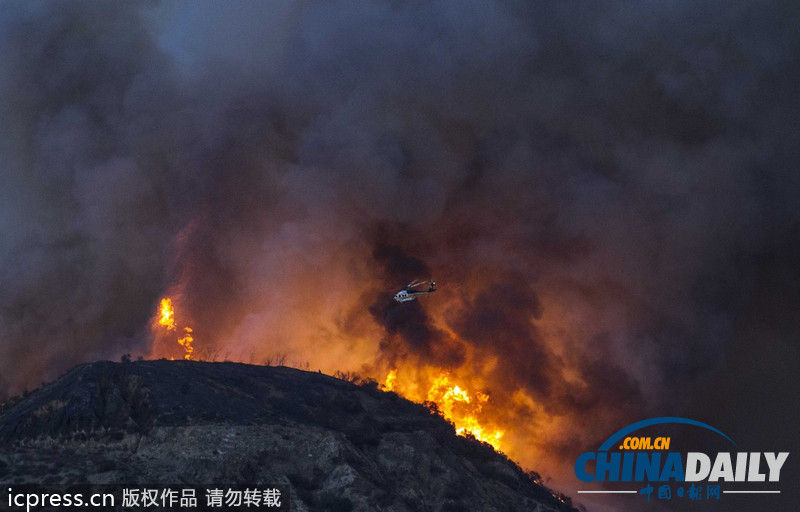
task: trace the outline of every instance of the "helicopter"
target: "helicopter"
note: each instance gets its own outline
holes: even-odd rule
[[[394,300],[400,303],[412,301],[416,299],[417,295],[428,294],[436,291],[436,285],[434,281],[413,281],[407,285],[393,296]],[[414,289],[425,284],[429,283],[429,288],[426,290],[422,290]]]

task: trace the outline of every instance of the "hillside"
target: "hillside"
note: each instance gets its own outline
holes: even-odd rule
[[[294,510],[387,511],[482,511],[575,510],[535,483],[519,467],[487,445],[455,435],[452,426],[423,407],[369,385],[357,385],[328,376],[284,367],[160,360],[123,363],[101,362],[78,366],[55,381],[0,408],[0,484],[44,483],[207,484],[268,484],[289,486]]]

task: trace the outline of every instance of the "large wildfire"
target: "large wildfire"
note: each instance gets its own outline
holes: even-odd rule
[[[704,405],[702,392],[741,355],[741,372],[774,373],[786,356],[794,315],[775,331],[774,356],[754,365],[735,344],[762,338],[763,310],[793,307],[798,229],[795,131],[784,128],[797,117],[795,27],[780,2],[746,2],[722,16],[689,0],[664,3],[658,12],[618,2],[591,2],[584,10],[563,2],[481,1],[375,2],[14,2],[0,10],[0,233],[0,398],[21,393],[85,361],[130,356],[288,365],[333,374],[339,371],[368,378],[416,402],[429,402],[462,433],[491,443],[524,466],[572,479],[574,457],[601,442],[600,435],[648,414]],[[436,293],[397,305],[391,296],[415,279],[437,281]],[[777,384],[770,397],[789,392]]]
[[[470,435],[480,440],[488,443],[499,449],[503,431],[498,429],[491,429],[486,427],[479,418],[484,404],[489,400],[489,396],[479,391],[471,393],[456,384],[452,383],[445,373],[436,378],[427,393],[427,402],[435,403],[438,409],[445,418],[453,422],[459,435]],[[401,387],[397,386],[398,392],[402,393]]]
[[[227,282],[214,280],[200,286],[211,274],[193,274],[198,256],[190,234],[181,237],[178,255],[188,258],[177,281],[169,285],[169,292],[155,305],[152,322],[153,345],[148,357],[216,361],[226,360],[260,364],[281,364],[333,374],[341,372],[377,382],[381,388],[427,406],[453,424],[456,433],[485,442],[528,467],[562,455],[551,447],[583,442],[575,436],[575,410],[579,407],[592,407],[591,398],[595,393],[627,393],[625,379],[615,379],[606,370],[581,359],[582,351],[570,350],[565,328],[570,317],[552,294],[536,294],[525,280],[511,279],[498,271],[496,279],[487,279],[487,274],[473,275],[461,267],[430,267],[394,244],[379,240],[367,258],[373,262],[372,279],[347,279],[351,272],[369,275],[370,269],[352,268],[349,261],[336,262],[336,252],[328,253],[325,272],[305,273],[302,257],[282,255],[278,268],[288,269],[268,280],[271,285],[261,288],[242,285],[226,290]],[[418,276],[442,276],[440,288],[435,294],[401,305],[391,300],[396,288]],[[214,300],[221,289],[233,301]],[[605,413],[599,412],[597,421],[605,421]]]
[[[470,436],[487,443],[500,450],[503,430],[486,426],[487,419],[482,417],[483,405],[489,401],[489,396],[479,391],[471,393],[462,387],[452,382],[447,374],[443,373],[434,379],[425,395],[418,394],[415,387],[409,385],[399,378],[398,369],[389,370],[382,387],[387,391],[393,391],[411,400],[432,405],[444,418],[453,423],[458,435]]]
[[[479,391],[471,392],[452,381],[447,373],[442,373],[433,379],[425,394],[418,393],[419,387],[410,385],[400,378],[397,367],[388,372],[381,387],[386,391],[395,392],[408,399],[428,405],[453,424],[458,435],[470,436],[487,443],[500,450],[503,430],[486,426],[487,419],[483,417],[483,407],[489,400],[489,395]],[[175,307],[171,298],[167,297],[161,299],[156,317],[156,337],[169,336],[171,332],[177,330]],[[176,344],[182,348],[184,359],[191,360],[194,352],[192,328],[187,326],[183,328],[184,335],[176,339]],[[174,359],[174,355],[169,355],[169,359]]]

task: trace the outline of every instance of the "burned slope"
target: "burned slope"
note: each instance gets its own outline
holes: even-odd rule
[[[56,381],[0,408],[0,483],[108,483],[281,484],[290,487],[296,510],[572,510],[564,500],[537,484],[516,465],[484,444],[455,435],[452,426],[425,408],[369,385],[358,385],[328,376],[284,367],[268,367],[231,363],[206,363],[161,360],[130,363],[102,362],[78,366]]]

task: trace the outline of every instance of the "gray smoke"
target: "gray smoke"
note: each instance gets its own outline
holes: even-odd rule
[[[798,220],[799,8],[792,2],[646,2],[388,1],[362,2],[4,2],[0,14],[0,393],[14,393],[57,375],[75,362],[151,351],[150,321],[160,296],[178,289],[182,314],[191,319],[201,349],[240,359],[284,352],[325,368],[384,368],[400,361],[454,368],[493,357],[496,363],[485,376],[495,403],[524,418],[505,390],[523,389],[543,405],[546,414],[571,418],[593,417],[608,428],[658,409],[692,408],[686,389],[734,372],[733,340],[742,339],[754,302],[769,311],[794,305],[793,288],[764,285],[782,272],[797,284]],[[409,279],[431,277],[442,283],[439,295],[398,312],[389,297]],[[797,330],[780,314],[777,343],[797,359]],[[606,431],[575,426],[575,438],[588,445]],[[578,450],[550,439],[551,449]]]

